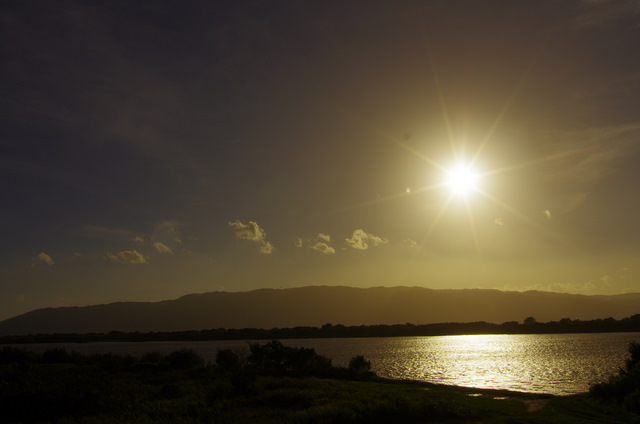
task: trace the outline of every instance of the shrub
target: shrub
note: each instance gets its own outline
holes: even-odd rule
[[[290,376],[299,377],[312,376],[321,377],[328,376],[331,372],[332,368],[330,359],[317,354],[313,348],[299,348],[287,347],[277,340],[273,340],[263,345],[255,344],[250,345],[250,354],[248,358],[248,364],[261,374],[275,376]]]
[[[619,401],[624,403],[626,409],[633,412],[640,413],[640,343],[636,342],[631,342],[628,349],[630,356],[625,362],[625,368],[620,368],[617,374],[613,375],[605,382],[595,384],[591,386],[589,390],[590,394],[600,398]]]
[[[34,353],[30,352],[25,349],[22,349],[10,347],[4,347],[0,352],[0,364],[13,364],[35,362],[37,357]]]
[[[54,363],[81,363],[83,359],[81,355],[75,352],[69,353],[66,349],[58,348],[54,348],[48,350],[43,353],[40,359],[41,362],[53,364]]]
[[[218,349],[216,359],[216,363],[220,370],[228,372],[231,372],[240,368],[240,358],[237,353],[230,349]]]
[[[140,362],[151,363],[155,364],[163,362],[165,359],[165,357],[161,352],[157,351],[152,351],[147,353],[146,353],[140,358]]]
[[[190,349],[184,348],[173,352],[167,356],[167,360],[171,369],[182,370],[186,369],[199,367],[203,366],[205,362],[203,358],[194,351]]]
[[[366,378],[370,377],[374,375],[371,371],[371,363],[365,359],[362,355],[353,357],[349,362],[348,367],[349,373],[354,377],[358,379]]]

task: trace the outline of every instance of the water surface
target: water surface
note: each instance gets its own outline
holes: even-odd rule
[[[640,341],[640,333],[604,333],[598,334],[492,335],[377,338],[348,338],[283,340],[284,345],[315,348],[316,352],[333,360],[333,364],[345,366],[352,357],[363,354],[372,364],[372,368],[379,376],[398,379],[410,379],[452,385],[562,395],[588,391],[590,384],[603,379],[615,372],[623,365],[630,341]],[[248,351],[249,341],[206,341],[202,342],[137,342],[76,344],[70,343],[19,345],[29,349],[41,351],[55,347],[61,347],[83,353],[105,353],[130,354],[138,356],[154,350],[167,353],[183,348],[193,349],[210,361],[214,361],[218,349],[228,348]]]

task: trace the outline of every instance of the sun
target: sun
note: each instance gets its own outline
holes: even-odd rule
[[[451,189],[453,194],[462,196],[466,196],[477,189],[478,176],[469,164],[457,164],[456,166],[446,172],[445,185]]]

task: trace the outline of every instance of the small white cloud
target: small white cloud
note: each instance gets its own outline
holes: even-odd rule
[[[243,224],[241,221],[238,220],[228,223],[234,230],[236,237],[242,239],[259,242],[263,242],[265,240],[266,234],[264,230],[255,222],[250,220],[248,224]]]
[[[160,253],[173,254],[173,252],[169,247],[164,244],[160,242],[156,242],[152,244],[154,245],[153,246],[159,254]]]
[[[376,236],[372,234],[367,233],[361,229],[356,229],[353,233],[352,237],[346,239],[348,246],[354,249],[360,250],[364,250],[368,249],[370,243],[373,247],[388,243],[388,239]]]
[[[43,252],[41,252],[34,258],[33,262],[36,263],[42,263],[50,266],[54,264],[55,263],[51,257],[47,254]]]
[[[494,221],[495,224],[501,226],[505,225],[504,224],[503,220],[501,219],[503,218],[496,218]]]
[[[543,211],[544,216],[548,219],[550,220],[551,218],[551,211],[550,213],[549,209],[547,209]]]
[[[233,228],[236,236],[238,238],[255,242],[262,244],[259,251],[264,254],[271,254],[274,248],[274,247],[271,243],[266,241],[266,232],[255,222],[250,220],[248,224],[245,224],[238,220],[232,222],[228,222],[228,225]]]
[[[299,248],[303,247],[303,240],[302,238],[298,238],[296,242],[296,247]]]
[[[134,241],[140,243],[144,243],[144,238],[139,235],[137,235],[129,240]]]
[[[321,253],[326,254],[335,254],[335,249],[323,242],[318,242],[313,245],[310,246],[310,248]]]
[[[326,242],[330,242],[330,235],[322,233],[318,233],[317,237],[321,240]]]
[[[111,261],[130,264],[142,264],[146,263],[145,257],[140,253],[134,250],[129,251],[124,251],[116,253],[115,255],[110,253],[107,254],[107,258],[111,260]]]
[[[272,244],[269,242],[265,242],[260,248],[260,253],[265,254],[271,254],[274,248]]]

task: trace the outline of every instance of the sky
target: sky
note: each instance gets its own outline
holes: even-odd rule
[[[585,294],[614,294],[640,291],[640,54],[640,2],[596,0],[538,1],[188,1],[8,1],[1,4],[0,191],[0,320],[39,308],[130,301],[160,301],[192,293],[324,285],[541,290]],[[460,166],[475,177],[466,191],[449,182]]]

